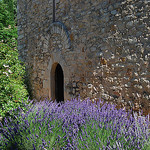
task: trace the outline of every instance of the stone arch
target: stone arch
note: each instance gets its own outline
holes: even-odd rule
[[[44,51],[46,52],[49,57],[48,61],[48,65],[49,79],[48,77],[49,87],[48,91],[49,93],[49,98],[52,98],[53,102],[54,101],[56,97],[55,92],[55,76],[54,78],[56,68],[58,64],[60,65],[63,71],[64,79],[64,99],[68,99],[69,97],[69,93],[66,89],[66,86],[69,80],[70,74],[68,70],[68,61],[66,58],[66,54],[68,55],[69,52],[72,51],[69,33],[67,29],[63,23],[59,22],[55,22],[51,24],[47,30],[45,37],[43,42],[45,43],[45,47]],[[61,46],[61,47],[58,46],[62,45]]]
[[[70,52],[71,48],[71,42],[70,38],[69,33],[66,27],[63,23],[59,22],[55,22],[51,24],[50,27],[49,31],[50,35],[50,40],[52,40],[54,39],[52,38],[57,38],[57,41],[59,38],[61,45],[62,43],[62,45],[60,48],[58,44],[58,49],[64,52],[65,50],[65,52],[69,50]],[[55,48],[56,48],[57,43],[55,40],[56,39],[53,40],[56,42],[54,45],[52,45],[54,44],[50,42],[50,45],[49,45],[51,49],[53,52],[52,47]]]
[[[64,100],[64,77],[63,70],[60,64],[56,62],[56,64],[55,62],[52,66],[51,73],[51,92],[53,102],[55,100],[58,102],[63,102]]]

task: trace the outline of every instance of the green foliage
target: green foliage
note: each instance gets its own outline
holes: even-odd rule
[[[14,0],[13,3],[13,7],[14,11],[13,9],[14,13],[14,17],[16,23],[17,22],[17,18],[16,20],[17,16],[17,0]]]
[[[16,12],[17,4],[16,6],[17,2],[16,0],[2,0],[2,3],[6,5],[8,7],[6,9],[9,13],[10,18],[9,19],[13,24],[16,22],[14,21],[16,17]],[[11,23],[10,25],[12,25]]]
[[[17,28],[12,26],[13,27],[9,26],[9,28],[4,28],[1,30],[0,31],[0,41],[4,43],[6,43],[10,45],[12,47],[16,46],[17,40]]]
[[[19,108],[17,107],[22,107],[22,99],[24,102],[27,98],[27,91],[24,85],[23,77],[25,72],[24,69],[25,67],[22,65],[21,64],[20,60],[18,60],[18,52],[16,48],[15,47],[13,48],[8,45],[9,44],[0,43],[0,84],[0,116],[4,117],[7,113],[9,116],[9,111],[12,110]]]
[[[3,0],[3,3],[6,4],[7,4],[8,8],[10,13],[14,14],[14,0]],[[13,18],[13,20],[14,20],[14,19]]]
[[[12,43],[16,42],[17,36],[17,28],[15,27],[16,9],[17,5],[16,0],[0,0],[0,41],[4,43]]]
[[[8,25],[12,25],[14,21],[11,19],[11,15],[9,11],[8,10],[8,5],[4,3],[1,1],[0,2],[0,29],[3,29],[4,27],[8,27]]]
[[[16,24],[17,8],[17,0],[0,0],[0,30],[4,30],[2,29],[7,28],[10,26],[15,26]]]
[[[0,111],[0,116],[4,117],[13,115],[13,110],[18,108],[19,107],[20,107],[24,109],[24,107],[22,103],[22,99],[24,102],[27,98],[28,93],[25,87],[23,77],[25,73],[24,68],[25,70],[25,68],[18,59],[18,52],[16,48],[17,44],[17,27],[15,27],[16,22],[15,22],[17,6],[17,0],[0,0],[0,61]],[[12,111],[11,115],[10,115],[10,111]]]

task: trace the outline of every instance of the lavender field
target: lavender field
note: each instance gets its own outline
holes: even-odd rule
[[[0,144],[0,150],[6,150],[10,149],[15,150],[39,150],[43,149],[48,150],[68,149],[82,150],[80,149],[95,150],[146,150],[150,149],[150,139],[148,115],[145,119],[144,117],[137,118],[136,114],[133,116],[128,113],[122,109],[117,110],[114,105],[107,104],[100,101],[96,104],[92,103],[90,100],[82,101],[76,99],[70,100],[72,101],[67,101],[63,104],[54,103],[50,101],[46,100],[27,106],[28,110],[25,114],[23,111],[16,116],[16,119],[6,118],[3,123],[0,123],[0,131],[1,135]]]

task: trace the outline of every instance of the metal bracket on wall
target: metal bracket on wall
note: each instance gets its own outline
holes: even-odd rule
[[[56,5],[55,0],[53,0],[53,22],[55,22],[55,7]]]

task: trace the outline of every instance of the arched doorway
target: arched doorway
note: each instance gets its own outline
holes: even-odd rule
[[[62,67],[61,68],[60,64],[57,64],[55,71],[54,80],[55,84],[54,88],[55,86],[55,91],[54,89],[55,95],[54,93],[56,101],[59,103],[59,102],[63,102],[64,100],[64,77]]]

